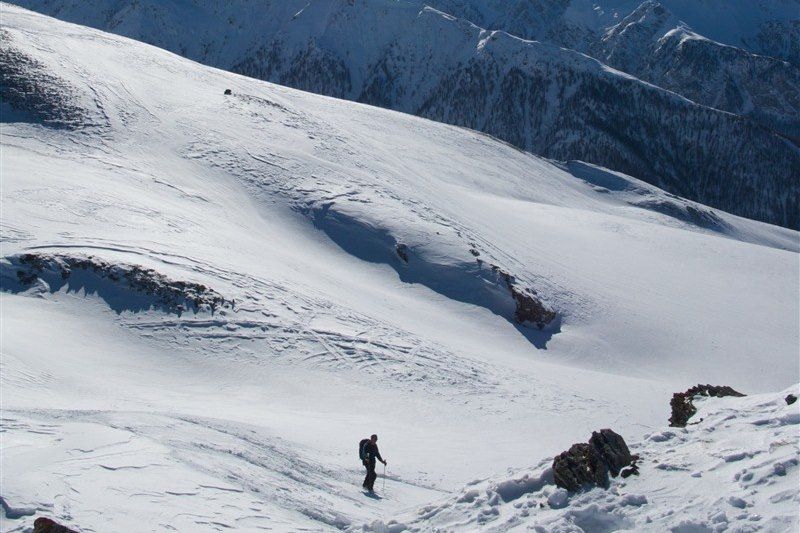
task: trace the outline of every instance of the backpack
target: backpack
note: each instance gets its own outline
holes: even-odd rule
[[[366,448],[366,444],[367,444],[371,441],[368,439],[362,439],[359,443],[359,457],[361,461],[363,461],[367,460]]]

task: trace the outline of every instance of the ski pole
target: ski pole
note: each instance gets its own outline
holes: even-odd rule
[[[384,492],[385,494],[386,476],[386,465],[384,462],[383,471],[383,477],[382,492]]]

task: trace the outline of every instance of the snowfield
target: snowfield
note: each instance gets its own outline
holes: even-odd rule
[[[797,528],[798,404],[786,406],[778,392],[799,381],[798,232],[733,216],[669,194],[635,179],[581,162],[549,162],[482,134],[376,108],[305,93],[206,67],[147,45],[2,4],[0,67],[3,73],[1,243],[2,531],[30,531],[35,516],[49,516],[78,531],[164,531],[389,529],[522,529],[608,531],[617,529],[787,531]],[[464,484],[536,463],[609,426],[633,443],[647,465],[640,478],[567,498],[547,483],[544,462],[530,472],[531,485],[509,499],[489,480],[453,497]],[[697,382],[725,384],[757,396],[709,401],[695,417],[704,422],[666,435],[669,396]],[[362,494],[356,443],[374,431],[389,466],[374,498]]]

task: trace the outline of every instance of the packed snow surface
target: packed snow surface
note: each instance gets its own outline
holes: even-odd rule
[[[607,426],[633,440],[663,428],[670,394],[698,381],[726,384],[748,393],[781,390],[798,380],[798,234],[684,201],[637,180],[577,161],[552,163],[478,133],[384,110],[309,94],[204,67],[153,47],[1,4],[4,89],[2,136],[2,482],[2,531],[28,531],[36,515],[48,515],[80,531],[177,531],[341,529],[385,521],[444,498],[469,481],[536,462]],[[362,494],[356,442],[374,431],[389,465],[375,498]],[[520,303],[540,305],[546,324],[518,321]],[[199,295],[218,295],[231,306],[191,305]],[[762,505],[769,492],[735,494],[749,505]],[[786,500],[763,520],[782,520]],[[722,503],[713,502],[731,520],[741,520]],[[628,515],[621,524],[639,524],[644,515]],[[693,447],[687,433],[676,432],[676,441]],[[635,494],[661,502],[638,485]],[[796,419],[780,431],[797,431]]]

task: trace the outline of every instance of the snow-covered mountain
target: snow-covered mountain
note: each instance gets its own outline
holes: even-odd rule
[[[638,179],[585,162],[545,160],[481,133],[405,114],[286,88],[202,65],[151,46],[0,3],[3,88],[0,170],[2,177],[1,241],[2,462],[0,530],[29,531],[35,516],[46,515],[79,531],[356,530],[443,501],[470,481],[535,464],[602,427],[612,427],[632,443],[664,430],[670,394],[698,382],[724,383],[748,393],[778,391],[798,382],[798,232],[739,217],[665,192]],[[389,466],[376,498],[363,495],[356,443],[375,431]],[[771,405],[741,404],[752,415],[761,408],[769,424],[741,423],[758,439],[787,434],[798,422]],[[766,521],[784,515],[787,498],[770,507],[771,487],[747,486],[745,496],[722,484]],[[649,499],[648,486],[703,491],[710,478],[654,476],[651,469],[634,489]],[[797,483],[798,466],[789,456],[781,483]],[[649,507],[625,511],[630,524],[645,523]],[[705,473],[712,466],[693,455],[685,460]],[[698,450],[680,433],[681,453]],[[473,530],[472,511],[464,514],[464,530]],[[494,516],[517,513],[512,502]],[[660,514],[669,501],[652,496]],[[731,523],[749,521],[724,509]],[[441,515],[444,524],[455,524],[454,514]],[[659,515],[657,525],[679,524]]]
[[[441,10],[472,21],[482,27],[492,30],[503,30],[526,39],[548,41],[579,50],[587,49],[607,32],[623,23],[633,13],[659,6],[673,16],[676,22],[713,41],[760,55],[764,55],[800,64],[800,2],[796,0],[428,0],[427,4]]]
[[[713,41],[697,33],[662,4],[654,1],[644,3],[617,24],[606,31],[601,38],[587,46],[587,51],[607,64],[649,82],[682,95],[695,102],[746,117],[797,140],[800,136],[800,63],[797,59],[792,62]],[[795,7],[800,14],[800,3]]]
[[[216,2],[205,0],[177,3],[147,1],[102,3],[61,0],[19,0],[19,4],[72,21],[129,36],[213,66],[321,94],[368,103],[482,131],[534,153],[559,160],[580,159],[633,175],[668,191],[739,215],[796,228],[800,220],[799,188],[800,69],[791,52],[770,57],[755,54],[771,51],[765,27],[798,25],[799,1],[720,3],[716,0],[598,3],[579,0],[480,2],[474,0],[406,1],[328,1]],[[605,63],[636,77],[606,68]],[[539,40],[525,41],[510,34]]]

